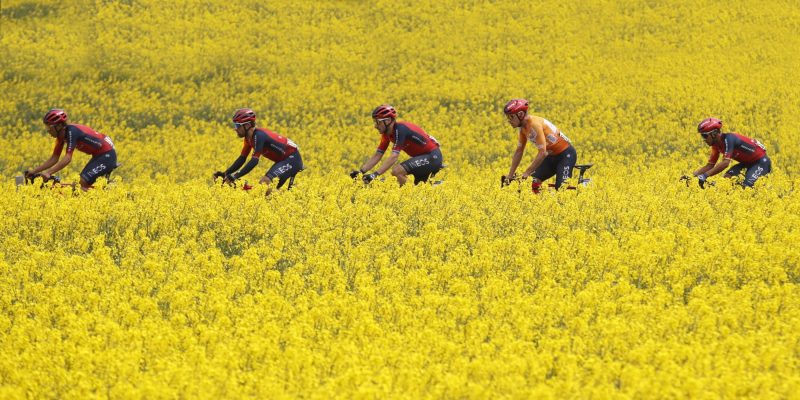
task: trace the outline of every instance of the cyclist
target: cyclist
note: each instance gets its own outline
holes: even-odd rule
[[[215,172],[214,177],[223,177],[225,183],[232,183],[248,173],[258,164],[261,155],[275,162],[259,183],[267,185],[267,195],[271,192],[270,185],[273,179],[278,178],[277,189],[281,188],[285,182],[304,169],[298,146],[291,140],[267,129],[256,127],[256,114],[251,108],[237,109],[232,118],[233,125],[238,137],[243,138],[243,147],[240,155],[225,172]],[[252,150],[252,158],[244,165],[248,155]]]
[[[43,116],[43,121],[52,137],[56,138],[56,143],[51,157],[39,166],[25,172],[26,177],[31,178],[41,172],[40,176],[46,180],[72,162],[72,155],[75,149],[93,156],[80,173],[80,186],[83,191],[90,189],[99,176],[108,176],[117,166],[117,158],[112,139],[106,135],[97,132],[88,126],[70,123],[66,112],[61,109],[51,109]],[[66,144],[66,153],[62,159],[61,154]]]
[[[526,145],[528,141],[534,142],[538,150],[537,155],[522,175],[523,180],[533,175],[532,188],[533,193],[539,193],[543,182],[555,175],[556,179],[555,185],[556,189],[560,188],[565,181],[572,176],[572,171],[577,161],[577,154],[569,139],[551,122],[544,118],[528,114],[529,102],[524,99],[512,99],[504,106],[504,113],[510,125],[515,128],[519,128],[518,142],[505,183],[509,183],[521,161]]]
[[[368,184],[378,176],[391,169],[391,174],[395,176],[400,186],[406,184],[408,174],[414,175],[414,184],[425,182],[442,168],[443,158],[438,141],[418,126],[409,122],[401,122],[396,120],[397,112],[391,105],[384,104],[375,108],[372,113],[375,127],[381,135],[381,140],[374,155],[367,160],[359,170],[353,171],[349,174],[354,179],[360,174],[364,174],[362,178],[364,182]],[[367,174],[369,170],[376,166],[388,148],[390,142],[394,143],[391,154],[375,172]],[[402,163],[395,165],[399,157],[400,150],[412,157]]]
[[[758,178],[771,172],[771,161],[766,154],[766,147],[757,140],[735,133],[721,133],[723,122],[716,118],[706,118],[699,124],[697,129],[706,144],[711,147],[711,154],[707,164],[692,173],[698,180],[699,185],[703,187],[708,177],[714,176],[729,166],[732,159],[739,162],[725,173],[724,178],[729,178],[740,175],[745,169],[745,180],[741,183],[742,187],[752,187]],[[717,164],[720,154],[723,154],[723,160]]]

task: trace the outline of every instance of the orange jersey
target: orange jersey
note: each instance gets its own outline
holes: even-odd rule
[[[536,144],[537,148],[546,150],[548,155],[555,155],[559,154],[568,148],[571,144],[569,139],[551,122],[541,117],[532,115],[528,115],[525,119],[523,126],[519,128],[519,143],[524,144],[529,140]]]

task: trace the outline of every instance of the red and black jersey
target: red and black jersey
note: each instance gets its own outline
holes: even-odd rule
[[[252,157],[257,158],[263,156],[275,162],[283,161],[297,151],[297,145],[292,141],[287,138],[276,133],[263,128],[255,128],[251,141],[245,136],[241,156],[247,156],[252,149]]]
[[[101,133],[95,131],[89,127],[84,125],[71,124],[66,126],[63,138],[58,138],[52,154],[56,157],[60,155],[66,143],[66,153],[71,155],[75,149],[90,155],[96,155],[103,154],[113,149],[113,143],[109,137]]]
[[[395,143],[391,152],[397,152],[404,151],[411,157],[429,153],[439,147],[438,141],[432,136],[428,134],[421,128],[409,122],[396,122],[393,134],[382,134],[380,143],[376,151],[383,154],[388,148],[390,142]]]
[[[754,139],[735,133],[722,134],[722,142],[712,144],[711,154],[709,160],[709,164],[716,164],[720,154],[724,154],[724,159],[732,159],[742,163],[749,163],[757,161],[766,155],[766,150],[763,144]]]

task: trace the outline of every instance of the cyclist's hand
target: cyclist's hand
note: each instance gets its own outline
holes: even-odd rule
[[[213,174],[213,179],[215,180],[218,178],[225,178],[225,173],[221,171],[215,171]]]
[[[226,175],[224,178],[224,179],[223,183],[232,184],[236,183],[235,182],[238,178],[236,175],[236,173],[231,173],[233,174]]]
[[[521,175],[520,179],[524,181],[525,180],[532,175],[526,172]]]
[[[701,188],[704,188],[706,181],[708,177],[706,174],[701,174],[697,176],[698,180],[698,183]]]
[[[349,175],[352,179],[356,179],[361,173],[361,171],[359,170],[355,170],[351,172],[350,171]]]
[[[40,176],[41,176],[43,180],[43,181],[48,182],[46,181],[50,180],[51,176],[49,173],[45,172],[44,172],[39,175]]]
[[[29,170],[25,170],[24,173],[24,177],[28,179],[33,179],[35,175],[35,173],[34,173]]]
[[[373,172],[374,173],[367,174],[362,177],[363,182],[366,184],[368,184],[372,182],[378,175],[377,173]]]

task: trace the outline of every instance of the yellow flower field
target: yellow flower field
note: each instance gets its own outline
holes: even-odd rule
[[[9,0],[1,6],[0,172],[0,398],[733,398],[796,398],[800,388],[800,148],[796,126],[800,110],[799,8],[790,2],[646,1],[546,2],[467,1],[411,2],[171,1],[66,2]],[[590,186],[533,196],[526,184],[500,189],[498,178],[507,172],[517,135],[501,113],[506,100],[529,98],[533,112],[556,123],[573,141],[580,163],[593,163]],[[15,185],[13,177],[47,159],[54,146],[40,119],[50,107],[63,107],[73,120],[113,137],[121,165],[113,182],[88,193]],[[444,184],[397,187],[392,176],[365,187],[346,176],[372,154],[379,141],[369,113],[382,102],[396,106],[400,116],[437,136],[448,167],[437,176]],[[211,172],[227,168],[242,148],[229,120],[235,108],[255,108],[260,124],[298,142],[307,168],[290,191],[238,190],[211,183]],[[683,185],[679,178],[706,163],[709,150],[696,134],[696,123],[709,116],[722,118],[726,129],[760,139],[773,162],[773,173],[746,191],[717,176],[711,189]],[[89,157],[78,152],[60,176],[73,183]],[[264,159],[245,179],[253,185],[272,163]],[[528,166],[535,152],[530,145],[521,165]]]

